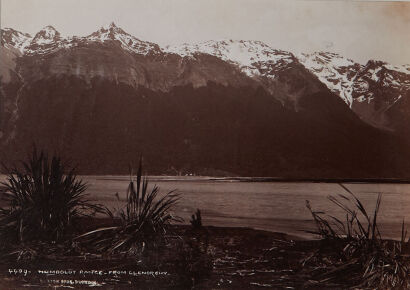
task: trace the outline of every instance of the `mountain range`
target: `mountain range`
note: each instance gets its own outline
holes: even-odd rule
[[[1,29],[0,143],[1,157],[6,163],[22,158],[31,144],[57,151],[79,165],[80,172],[90,174],[127,173],[129,163],[136,163],[140,155],[144,155],[150,174],[192,174],[266,176],[298,178],[410,178],[410,113],[410,65],[394,66],[383,61],[370,60],[364,65],[334,53],[322,52],[298,55],[271,47],[261,41],[223,40],[163,47],[134,37],[112,23],[85,37],[64,37],[52,26],[46,27],[33,36],[9,28]]]

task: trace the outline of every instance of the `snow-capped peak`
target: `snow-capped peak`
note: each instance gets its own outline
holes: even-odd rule
[[[168,46],[164,48],[164,51],[177,54],[183,57],[191,57],[198,53],[203,53],[212,55],[220,58],[223,60],[234,63],[240,67],[242,71],[251,76],[269,74],[270,77],[274,77],[272,67],[273,64],[281,65],[274,69],[280,69],[284,67],[288,64],[293,61],[293,56],[291,53],[274,49],[261,41],[243,40],[237,40],[227,39],[229,40],[209,41],[203,42],[196,44],[183,44],[179,46]]]
[[[97,39],[101,41],[108,40],[106,39],[114,40],[116,39],[116,35],[120,34],[121,35],[126,35],[127,33],[123,30],[120,28],[116,26],[114,22],[112,22],[108,25],[103,26],[97,31],[93,33],[88,37]]]
[[[19,32],[12,29],[2,29],[1,32],[2,45],[18,49],[23,54],[33,55],[36,54],[47,54],[62,49],[66,49],[71,47],[75,47],[81,44],[89,42],[97,42],[104,43],[107,41],[114,41],[120,44],[122,48],[133,53],[142,54],[146,55],[150,53],[156,53],[161,52],[160,47],[156,44],[148,42],[142,41],[127,33],[112,22],[108,25],[101,27],[100,29],[86,37],[73,37],[63,38],[57,30],[52,26],[47,26],[42,29],[32,38],[30,35]]]
[[[316,53],[306,54],[303,53],[298,56],[299,61],[310,71],[318,77],[320,81],[326,85],[332,92],[337,93],[351,108],[353,100],[353,83],[357,73],[361,69],[361,65],[347,58],[345,58],[335,53],[327,52],[314,52]]]
[[[107,26],[103,26],[97,31],[84,38],[88,41],[95,41],[99,42],[112,41],[120,41],[121,47],[129,51],[134,52],[140,54],[147,54],[153,51],[161,51],[158,45],[153,43],[142,41],[131,35],[127,33],[122,29],[116,26],[114,22],[112,22]]]
[[[2,46],[8,47],[12,47],[17,49],[22,53],[23,53],[25,48],[28,46],[32,38],[30,34],[20,32],[11,28],[3,28],[5,29],[1,29],[1,42]]]
[[[60,47],[63,40],[61,37],[59,32],[52,26],[48,25],[39,31],[30,42],[24,51],[25,54],[44,54],[55,50]]]
[[[106,30],[118,28],[114,22],[112,22],[108,25],[102,26],[102,28]]]
[[[32,43],[34,43],[38,45],[48,44],[52,42],[54,42],[60,39],[60,33],[53,27],[49,25],[45,27],[36,34],[32,41]]]
[[[298,57],[300,62],[309,70],[318,77],[320,81],[326,85],[331,91],[339,95],[351,108],[356,103],[372,103],[375,98],[379,98],[378,103],[383,102],[390,105],[400,99],[399,96],[405,95],[406,91],[410,90],[410,68],[408,65],[398,66],[394,66],[383,61],[373,60],[369,60],[366,65],[361,65],[351,60],[334,53],[326,52],[317,52],[310,54],[302,54]],[[381,93],[383,100],[380,100],[380,92],[385,90],[392,92],[388,97],[386,93]]]
[[[336,53],[328,52],[315,52],[310,54],[302,53],[298,58],[311,66],[320,67],[318,66],[335,67],[340,68],[352,66],[352,65],[355,66],[357,64],[352,60],[344,57]]]

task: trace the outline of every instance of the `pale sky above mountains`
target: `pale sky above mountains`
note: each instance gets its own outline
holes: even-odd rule
[[[275,48],[286,50],[296,53],[322,50],[337,52],[363,64],[369,59],[379,59],[395,64],[410,64],[410,2],[372,1],[361,1],[271,0],[53,0],[1,0],[1,28],[10,27],[23,32],[34,34],[47,25],[52,25],[64,36],[76,35],[84,36],[113,21],[127,32],[142,40],[155,42],[163,46],[189,42],[225,39],[261,40]]]

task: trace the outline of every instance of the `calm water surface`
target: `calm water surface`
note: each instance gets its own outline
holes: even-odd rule
[[[199,208],[202,213],[204,225],[246,227],[287,233],[301,237],[313,237],[303,231],[315,228],[310,213],[306,208],[306,200],[309,200],[314,210],[327,212],[340,218],[344,218],[344,213],[336,206],[327,199],[328,195],[346,194],[345,190],[337,183],[280,182],[250,182],[211,180],[207,178],[189,177],[150,177],[150,187],[155,184],[160,187],[161,194],[175,189],[182,196],[173,213],[180,216],[188,223],[191,215]],[[382,201],[379,216],[380,227],[384,237],[389,238],[399,238],[401,234],[401,225],[403,218],[410,232],[410,184],[378,184],[356,183],[345,183],[343,184],[358,196],[368,211],[372,214],[374,209],[378,194],[382,192]],[[81,178],[88,183],[87,191],[91,198],[113,209],[121,209],[124,205],[129,176],[82,176]],[[0,181],[5,181],[5,176],[0,176]],[[119,199],[114,195],[118,193]]]
[[[250,182],[209,180],[205,178],[176,178],[152,177],[150,185],[158,185],[162,193],[175,190],[181,194],[181,199],[173,212],[189,222],[190,215],[198,208],[202,211],[204,225],[250,227],[257,229],[282,232],[303,237],[312,237],[302,231],[314,228],[310,213],[305,207],[307,199],[315,210],[325,211],[339,217],[345,217],[341,210],[327,199],[328,195],[346,194],[345,190],[338,184],[334,183],[276,182]],[[345,183],[343,184],[358,196],[369,212],[373,213],[378,194],[382,192],[382,201],[379,218],[381,230],[385,238],[399,238],[401,234],[401,223],[403,218],[410,231],[410,184],[381,184]],[[124,203],[129,177],[109,176],[84,176],[83,179],[89,184],[88,193],[95,199],[111,208],[121,208]],[[118,192],[120,200],[114,195]]]

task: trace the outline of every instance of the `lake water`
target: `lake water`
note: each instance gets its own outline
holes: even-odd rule
[[[325,211],[333,215],[344,218],[343,212],[327,199],[327,195],[347,194],[345,190],[337,183],[280,182],[249,182],[214,180],[196,177],[180,178],[151,177],[150,187],[155,184],[159,186],[162,193],[174,190],[181,194],[181,199],[173,212],[189,223],[190,215],[200,208],[204,225],[243,227],[247,227],[291,234],[301,237],[313,237],[303,231],[315,228],[310,213],[306,208],[306,200],[309,200],[314,210]],[[380,227],[384,238],[399,238],[401,234],[401,223],[404,218],[406,226],[410,226],[410,184],[382,184],[344,183],[345,186],[358,196],[368,211],[372,214],[375,206],[378,194],[382,192],[382,201],[379,216]],[[83,176],[82,178],[89,184],[88,193],[95,199],[111,208],[121,208],[124,203],[129,177],[111,176]],[[120,200],[114,195],[118,192]]]

